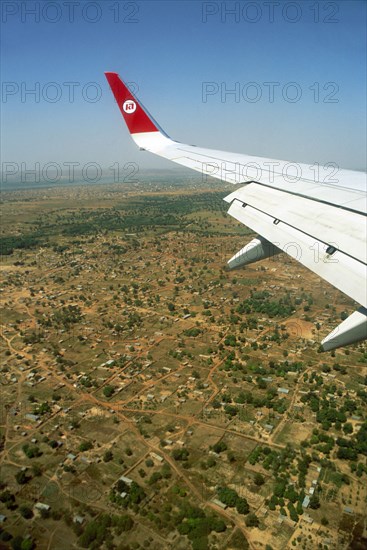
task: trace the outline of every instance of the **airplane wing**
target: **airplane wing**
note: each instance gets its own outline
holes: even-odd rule
[[[172,140],[163,130],[123,82],[117,73],[105,72],[106,76],[118,106],[134,141],[140,148],[199,172],[205,177],[210,176],[230,183],[243,185],[224,198],[230,205],[228,212],[233,217],[258,233],[258,237],[246,245],[227,262],[230,269],[238,268],[282,252],[286,253],[330,283],[357,302],[361,307],[353,313],[322,341],[324,351],[367,339],[367,285],[366,281],[367,243],[367,182],[365,173],[340,169],[332,163],[322,167],[233,153],[188,145]]]

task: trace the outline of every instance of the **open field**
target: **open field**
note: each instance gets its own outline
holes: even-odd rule
[[[367,351],[363,344],[329,353],[319,354],[319,342],[355,305],[348,298],[283,255],[235,272],[225,271],[226,261],[252,237],[249,231],[229,218],[222,198],[229,193],[229,186],[193,184],[185,189],[167,182],[152,185],[102,185],[3,192],[0,240],[3,250],[0,287],[2,302],[0,353],[1,427],[0,548],[51,549],[65,548],[210,550],[251,549],[257,550],[362,548],[366,537],[367,471]]]

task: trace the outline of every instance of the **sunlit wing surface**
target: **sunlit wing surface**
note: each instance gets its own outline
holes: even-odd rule
[[[367,281],[366,277],[367,245],[367,182],[365,173],[340,169],[332,163],[322,167],[208,149],[176,142],[168,137],[116,73],[107,72],[106,76],[119,108],[134,141],[140,148],[211,177],[235,184],[244,184],[224,199],[231,205],[227,213],[259,234],[228,261],[229,268],[238,268],[282,252],[286,253],[323,278],[357,302],[362,306],[344,321],[322,341],[323,350],[328,350],[367,339]]]

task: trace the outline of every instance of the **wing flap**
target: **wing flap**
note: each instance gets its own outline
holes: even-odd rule
[[[232,200],[237,199],[284,222],[290,226],[296,227],[302,232],[327,245],[331,245],[346,254],[364,263],[367,263],[367,250],[365,244],[367,229],[367,218],[354,212],[343,209],[283,192],[273,188],[266,188],[256,183],[251,183],[233,193],[228,197]]]
[[[328,245],[281,221],[272,215],[267,214],[256,209],[249,205],[244,206],[241,201],[235,199],[228,210],[229,214],[242,223],[251,228],[284,252],[351,297],[365,307],[367,302],[366,275],[366,266],[359,261],[338,250],[331,257],[327,252]]]

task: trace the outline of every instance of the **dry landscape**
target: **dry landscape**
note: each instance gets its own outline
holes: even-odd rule
[[[0,548],[59,550],[67,548],[211,550],[358,549],[366,548],[367,457],[367,353],[365,344],[320,354],[319,343],[355,306],[350,299],[284,255],[230,273],[225,262],[251,238],[251,232],[228,216],[223,198],[233,187],[166,176],[137,183],[14,190],[2,192],[1,339],[1,411]]]

